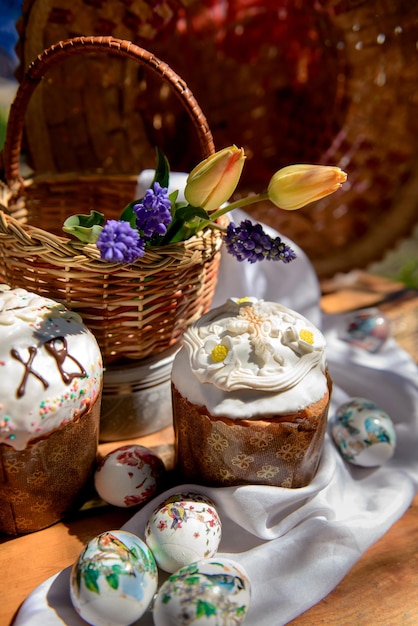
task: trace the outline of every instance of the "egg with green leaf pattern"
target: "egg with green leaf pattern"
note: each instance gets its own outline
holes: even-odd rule
[[[94,538],[87,543],[71,570],[70,589],[70,597],[75,610],[86,622],[95,626],[127,626],[138,620],[147,610],[157,589],[158,581],[157,567],[152,553],[143,541],[134,534],[126,531],[117,530],[104,532]]]

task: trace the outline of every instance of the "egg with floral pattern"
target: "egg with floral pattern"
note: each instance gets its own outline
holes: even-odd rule
[[[137,621],[147,610],[157,590],[158,582],[158,571],[153,555],[145,543],[133,533],[118,530],[103,532],[88,542],[71,570],[70,587],[70,595],[73,606],[82,619],[95,626],[127,626]]]
[[[360,348],[371,353],[376,353],[383,347],[390,335],[390,326],[386,317],[375,307],[370,309],[365,309],[352,313],[345,318],[344,325],[339,334],[340,339],[352,345]]]
[[[374,402],[368,399],[356,397],[351,399],[340,406],[334,416],[330,418],[330,425],[332,437],[339,451],[345,460],[355,465],[366,467],[380,466],[390,459],[394,454],[396,443],[396,435],[394,425],[389,415]]]
[[[153,607],[154,626],[216,626],[230,624],[236,626],[242,624],[247,614],[251,597],[251,584],[247,573],[241,565],[230,559],[213,557],[215,558],[201,560],[184,567],[172,574],[162,585],[157,593]]]
[[[130,507],[142,504],[151,498],[160,490],[165,473],[165,467],[161,458],[150,449],[139,445],[124,445],[106,455],[97,466],[94,477],[95,488],[99,496],[108,503],[120,507]]]
[[[181,567],[200,559],[214,556],[218,549],[221,538],[221,522],[213,502],[205,496],[194,493],[184,493],[171,496],[155,509],[148,520],[145,530],[145,541],[152,551],[158,565],[162,570],[172,573]]]

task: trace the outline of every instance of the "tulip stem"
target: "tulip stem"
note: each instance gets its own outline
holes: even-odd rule
[[[216,220],[220,217],[233,210],[234,209],[241,208],[254,203],[265,200],[268,200],[268,192],[263,192],[265,193],[251,195],[240,199],[233,202],[219,209],[211,214],[211,219],[203,221],[199,224],[199,229],[203,229],[212,224]]]

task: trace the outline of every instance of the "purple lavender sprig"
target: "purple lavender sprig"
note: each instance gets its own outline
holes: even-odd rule
[[[95,244],[101,253],[101,259],[109,262],[126,263],[132,263],[138,258],[144,256],[145,252],[145,242],[139,235],[138,231],[132,228],[128,222],[116,220],[108,220],[105,224]]]
[[[141,231],[145,239],[150,239],[158,235],[162,236],[166,234],[168,225],[172,222],[171,205],[171,201],[169,197],[167,188],[162,187],[158,182],[154,182],[153,187],[147,190],[141,202],[133,205],[132,209],[136,217],[136,225],[139,231]]]
[[[232,222],[229,223],[224,237],[224,241],[227,251],[234,256],[241,262],[245,260],[251,263],[264,260],[283,261],[281,262],[288,263],[296,258],[296,254],[288,245],[283,242],[279,236],[274,238],[264,232],[261,224],[254,224],[249,220],[244,220],[237,226]]]

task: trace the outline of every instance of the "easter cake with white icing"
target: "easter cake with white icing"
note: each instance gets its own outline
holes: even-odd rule
[[[21,289],[12,289],[6,285],[0,285],[0,454],[1,462],[0,485],[0,532],[15,534],[30,532],[48,526],[61,518],[77,504],[95,467],[98,440],[103,369],[101,353],[95,338],[83,323],[79,315],[53,300]]]
[[[173,412],[177,466],[185,480],[217,486],[244,484],[263,484],[294,488],[306,486],[316,473],[323,447],[331,389],[325,356],[325,339],[321,332],[303,316],[277,303],[250,298],[230,298],[225,304],[209,311],[186,331],[183,346],[174,360],[172,378]]]

